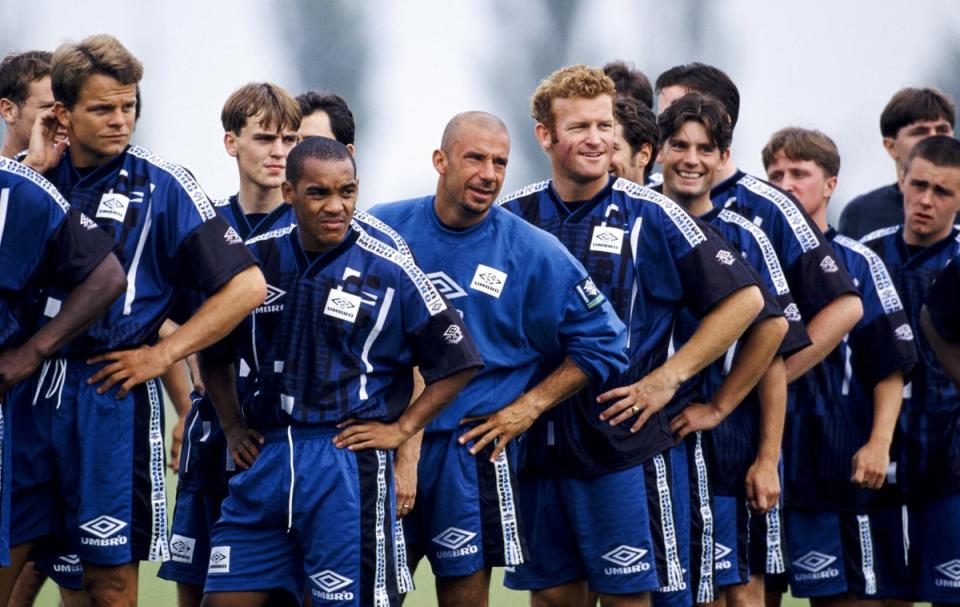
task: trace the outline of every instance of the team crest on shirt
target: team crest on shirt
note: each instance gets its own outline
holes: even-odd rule
[[[618,255],[621,253],[624,231],[618,228],[603,226],[594,226],[593,233],[590,246],[590,250],[596,252],[604,252]]]
[[[351,323],[355,322],[362,302],[359,296],[344,291],[339,287],[331,290],[328,296],[324,310],[324,314],[340,320],[346,321]]]
[[[596,286],[590,277],[586,277],[574,287],[582,302],[587,309],[591,310],[599,306],[605,301],[605,297]]]
[[[894,332],[896,340],[907,341],[912,341],[914,338],[914,334],[910,325],[905,323],[896,328]]]
[[[443,332],[443,339],[446,344],[459,344],[463,339],[463,334],[459,326],[452,324]]]
[[[110,191],[102,195],[95,217],[97,218],[110,219],[118,222],[123,223],[130,201],[128,197],[122,194]]]
[[[226,243],[231,245],[238,244],[242,244],[242,239],[231,225],[227,230],[224,235],[224,239]]]
[[[716,255],[716,259],[721,265],[729,266],[733,264],[735,260],[735,256],[729,251],[721,249],[723,250],[718,251]]]
[[[830,256],[825,256],[820,263],[820,267],[823,273],[829,274],[837,272],[839,268],[835,260]]]
[[[478,264],[477,268],[469,288],[485,293],[499,299],[503,289],[508,276],[506,273],[491,267],[482,264]]]
[[[346,588],[354,583],[355,581],[329,569],[318,572],[310,577],[310,579],[316,587],[312,589],[312,593],[315,598],[324,602],[343,601],[352,601],[354,598],[354,593]]]

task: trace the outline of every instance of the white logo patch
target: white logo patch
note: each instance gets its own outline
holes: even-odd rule
[[[242,244],[242,240],[238,233],[235,231],[233,227],[228,227],[228,228],[224,235],[224,239],[226,243],[231,245],[236,244]]]
[[[909,324],[905,323],[896,328],[894,332],[896,339],[903,341],[912,341],[914,338],[914,334]]]
[[[97,218],[111,219],[118,222],[123,223],[130,201],[128,197],[119,193],[109,192],[103,194],[95,216]]]
[[[473,539],[477,534],[454,527],[450,527],[437,536],[433,538],[433,542],[450,549],[457,549]]]
[[[112,536],[122,529],[127,526],[127,523],[106,515],[102,515],[79,526],[85,532],[98,538],[105,539]]]
[[[459,326],[455,325],[451,325],[444,331],[443,336],[444,342],[448,344],[457,344],[461,342],[463,338],[463,334]]]
[[[208,573],[230,573],[230,546],[218,546],[212,548],[208,568]]]
[[[437,290],[449,300],[461,297],[467,296],[467,294],[452,278],[441,271],[426,274]]]
[[[353,583],[353,580],[337,573],[331,570],[324,570],[309,577],[319,588],[325,592],[334,592],[347,586]]]
[[[173,534],[170,539],[171,559],[176,562],[189,563],[193,562],[196,538],[187,537],[177,534]]]
[[[611,253],[619,255],[621,253],[624,231],[618,228],[602,226],[596,226],[593,230],[593,234],[590,247],[591,251]]]
[[[647,554],[646,550],[625,545],[621,545],[614,549],[603,555],[602,558],[619,566],[624,567],[628,567],[632,565]]]
[[[503,290],[508,275],[501,271],[482,264],[478,264],[477,268],[469,288],[485,293],[494,297],[499,298]]]
[[[943,563],[935,567],[936,570],[951,580],[960,582],[960,559],[953,559],[953,560]]]
[[[356,295],[348,293],[338,288],[330,291],[326,303],[323,314],[352,323],[356,320],[361,304],[361,298]]]
[[[836,261],[830,256],[826,256],[820,263],[820,267],[823,272],[828,274],[837,272],[839,268],[838,267]]]
[[[827,567],[836,561],[836,557],[814,551],[810,551],[802,557],[794,561],[793,565],[808,572],[815,573],[819,572]]]
[[[589,276],[576,285],[575,289],[586,308],[590,310],[600,305],[605,301],[605,297],[599,290]]]
[[[784,310],[784,316],[788,321],[797,322],[801,321],[802,318],[797,305],[794,303],[790,303]]]
[[[716,256],[716,260],[723,265],[729,266],[733,264],[735,260],[735,256],[730,252],[726,250],[719,250]]]

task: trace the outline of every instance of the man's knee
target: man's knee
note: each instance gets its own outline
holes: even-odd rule
[[[588,598],[588,590],[585,581],[574,581],[563,585],[531,592],[531,607],[579,607],[587,604]]]
[[[486,607],[488,603],[490,576],[490,569],[485,569],[465,576],[449,577],[436,577],[436,584],[438,600],[439,605],[444,606],[471,605],[478,607]]]
[[[98,607],[102,605],[107,606],[136,605],[137,591],[137,564],[133,563],[109,567],[90,564],[85,562],[83,583],[84,589],[89,596],[91,605]]]

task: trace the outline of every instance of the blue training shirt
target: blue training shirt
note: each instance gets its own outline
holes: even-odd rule
[[[717,303],[738,289],[757,284],[755,277],[732,248],[671,200],[645,187],[626,180],[613,178],[591,201],[564,202],[558,197],[550,180],[534,184],[504,198],[500,203],[507,209],[557,237],[578,261],[583,263],[600,292],[604,294],[627,327],[628,371],[611,375],[605,382],[592,385],[540,418],[528,432],[527,465],[543,474],[576,475],[600,474],[636,465],[671,447],[674,443],[666,410],[659,411],[636,434],[629,431],[633,418],[615,427],[597,417],[610,404],[598,404],[595,397],[612,388],[632,384],[665,362],[673,324],[685,306],[701,317]]]
[[[486,365],[443,413],[428,426],[428,431],[452,431],[464,417],[490,414],[509,404],[523,393],[542,366],[553,367],[567,355],[595,383],[602,383],[609,375],[626,370],[626,329],[609,304],[591,285],[586,271],[554,237],[495,205],[483,221],[462,231],[448,228],[440,222],[434,209],[435,196],[377,205],[370,212],[398,231],[409,245],[419,266],[462,315]]]
[[[939,334],[946,340],[953,343],[960,342],[960,298],[960,265],[956,256],[936,279],[929,292],[926,303],[932,324]]]

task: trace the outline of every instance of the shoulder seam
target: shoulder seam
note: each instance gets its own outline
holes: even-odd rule
[[[720,219],[737,225],[750,234],[758,244],[771,278],[777,290],[778,295],[790,294],[790,289],[775,249],[763,230],[738,213],[725,209],[717,215]]]
[[[61,209],[65,214],[71,209],[70,205],[62,195],[52,183],[41,175],[29,167],[11,159],[0,158],[0,170],[22,177],[35,185],[45,191]]]
[[[763,197],[772,203],[784,217],[801,246],[804,253],[818,247],[821,243],[807,221],[798,205],[793,202],[788,196],[775,188],[749,175],[744,175],[738,182],[753,193]]]
[[[706,236],[693,219],[683,208],[667,197],[649,188],[621,178],[613,184],[613,189],[623,192],[633,198],[654,203],[660,207],[681,233],[691,247],[695,247],[707,240]]]
[[[863,236],[859,239],[859,243],[864,243],[895,233],[900,228],[900,224],[878,229]]]
[[[904,309],[902,303],[887,269],[881,258],[872,250],[860,242],[843,235],[839,234],[833,239],[836,243],[862,256],[867,262],[875,288],[885,314],[890,314]]]
[[[127,153],[146,161],[169,174],[188,195],[203,220],[208,221],[217,215],[209,199],[193,176],[181,166],[165,160],[143,148],[137,146],[133,146],[128,149]]]
[[[545,180],[531,184],[530,184],[520,189],[497,200],[496,204],[501,206],[508,202],[531,194],[545,190],[550,185],[550,180]]]
[[[281,237],[290,233],[295,229],[296,224],[291,224],[285,227],[272,230],[249,239],[244,243],[248,245],[265,240],[277,238]]]

